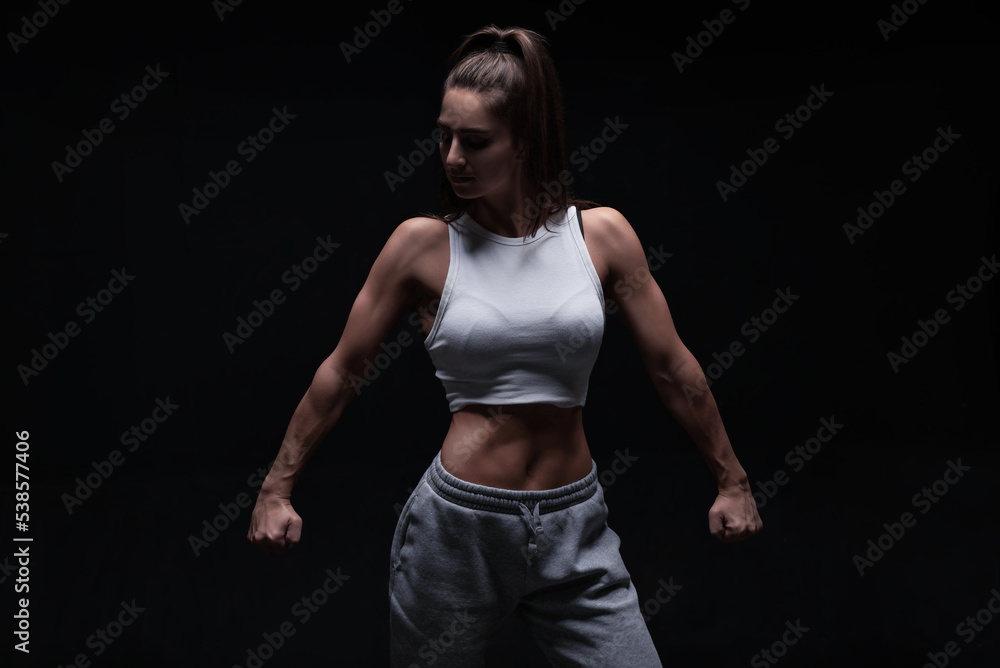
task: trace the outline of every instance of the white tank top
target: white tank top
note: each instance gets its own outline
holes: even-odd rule
[[[563,407],[584,406],[591,371],[597,358],[605,327],[605,304],[600,281],[585,244],[576,206],[555,214],[529,239],[506,237],[492,233],[466,214],[449,225],[450,263],[434,324],[424,343],[442,381],[452,413],[469,404],[548,403]]]

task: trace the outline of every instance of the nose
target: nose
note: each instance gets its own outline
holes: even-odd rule
[[[452,140],[449,144],[442,145],[442,152],[444,153],[445,167],[450,171],[460,171],[466,164],[466,159],[457,141]]]

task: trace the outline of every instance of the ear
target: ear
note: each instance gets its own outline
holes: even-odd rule
[[[526,158],[526,146],[524,140],[519,140],[517,143],[517,151],[516,158],[518,162],[523,162]]]

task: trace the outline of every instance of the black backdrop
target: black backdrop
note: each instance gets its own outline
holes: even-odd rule
[[[448,424],[447,404],[427,355],[413,336],[356,399],[312,460],[292,499],[305,521],[303,540],[287,559],[269,558],[245,543],[251,501],[314,369],[332,350],[372,262],[399,221],[435,208],[439,163],[422,152],[437,115],[444,60],[463,35],[486,23],[532,27],[549,38],[563,86],[571,151],[575,194],[621,209],[651,252],[650,270],[669,301],[680,335],[707,370],[729,434],[754,486],[766,528],[751,541],[723,548],[706,530],[713,482],[689,438],[660,403],[622,320],[610,315],[584,419],[624,555],[666,665],[986,666],[997,660],[1000,575],[994,484],[998,471],[995,254],[997,22],[984,2],[871,3],[862,11],[828,3],[701,2],[661,6],[626,2],[460,3],[347,3],[322,9],[307,3],[95,4],[16,0],[3,12],[3,218],[0,241],[5,325],[4,476],[4,636],[12,666],[252,666],[386,665],[388,551],[398,508],[439,446]],[[546,665],[524,630],[512,622],[498,637],[491,665]],[[27,450],[29,527],[18,532],[14,520],[18,450]],[[15,650],[19,598],[29,598],[30,656]],[[27,545],[30,557],[21,572],[16,553]],[[402,319],[391,338],[417,329]],[[612,468],[626,447],[633,463]]]

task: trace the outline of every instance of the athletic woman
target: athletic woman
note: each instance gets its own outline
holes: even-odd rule
[[[488,26],[468,37],[454,54],[439,115],[443,215],[407,219],[389,236],[351,310],[339,343],[318,370],[294,414],[254,509],[247,540],[271,555],[283,555],[300,540],[302,521],[290,503],[292,489],[315,447],[335,425],[356,393],[353,382],[406,311],[415,309],[453,417],[443,444],[402,509],[391,547],[389,585],[392,666],[482,666],[490,637],[511,612],[524,621],[554,666],[662,666],[640,611],[637,593],[620,555],[618,537],[606,524],[607,508],[582,423],[582,408],[602,337],[612,286],[626,280],[634,288],[615,303],[632,334],[659,396],[698,446],[716,480],[719,493],[709,512],[709,531],[726,543],[748,538],[762,528],[745,472],[733,451],[700,365],[678,337],[662,292],[648,273],[644,248],[622,213],[569,198],[559,84],[542,36],[528,30]]]

